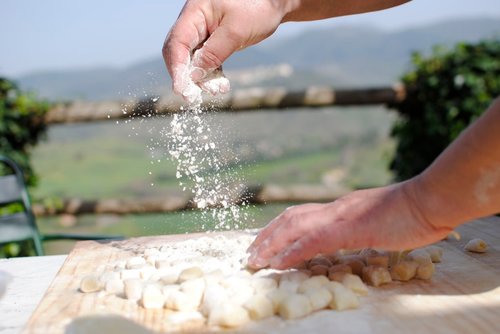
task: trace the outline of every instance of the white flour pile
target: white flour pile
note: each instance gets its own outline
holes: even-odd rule
[[[191,80],[190,75],[193,68],[189,65],[182,75],[184,86],[182,94],[188,102],[187,108],[181,107],[180,113],[174,115],[169,127],[162,128],[161,134],[165,139],[171,159],[177,163],[176,176],[184,190],[192,193],[196,207],[203,210],[203,216],[208,214],[216,220],[216,229],[223,229],[240,228],[242,223],[248,218],[246,212],[235,202],[243,186],[242,177],[233,169],[227,167],[227,163],[221,148],[225,138],[222,129],[213,128],[206,119],[207,109],[203,105],[202,89]],[[229,88],[229,81],[223,76],[221,71],[215,71],[200,85],[214,95],[227,92]],[[204,225],[208,217],[204,216],[202,224]]]

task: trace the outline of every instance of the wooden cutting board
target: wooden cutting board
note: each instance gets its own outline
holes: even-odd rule
[[[251,324],[240,331],[247,333],[397,333],[500,333],[500,218],[490,217],[464,225],[457,229],[463,235],[461,240],[443,241],[438,244],[444,248],[443,262],[437,265],[437,271],[431,281],[412,280],[406,283],[395,282],[378,288],[371,288],[368,296],[361,298],[361,307],[356,310],[339,312],[335,311],[320,311],[302,320],[284,321],[275,317]],[[87,315],[119,314],[157,332],[171,332],[162,320],[170,310],[147,310],[114,296],[100,297],[95,294],[83,294],[78,292],[79,280],[85,275],[92,272],[100,265],[128,258],[139,249],[199,237],[200,234],[136,238],[119,242],[101,243],[89,241],[79,242],[68,257],[26,326],[24,333],[65,333],[65,329],[75,318]],[[463,247],[469,239],[480,237],[490,245],[489,251],[484,254],[475,254],[463,251]],[[225,235],[238,235],[237,231]]]

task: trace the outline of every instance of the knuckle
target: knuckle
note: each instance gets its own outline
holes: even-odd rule
[[[220,57],[218,56],[216,52],[210,49],[204,49],[202,53],[200,55],[200,62],[203,68],[212,69],[218,68],[222,65],[222,61]]]

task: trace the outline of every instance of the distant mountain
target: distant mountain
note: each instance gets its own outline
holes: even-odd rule
[[[370,27],[356,27],[328,28],[304,31],[300,34],[249,48],[232,56],[225,65],[225,69],[234,87],[283,85],[293,88],[299,88],[314,84],[327,84],[339,87],[346,86],[359,86],[392,84],[409,67],[411,51],[429,52],[435,44],[450,46],[461,41],[473,42],[487,38],[500,38],[500,18],[480,18],[457,20],[394,32],[388,32]],[[97,100],[125,97],[129,94],[143,96],[145,92],[157,94],[170,92],[170,82],[162,60],[157,58],[122,69],[104,68],[58,72],[54,71],[36,73],[16,78],[22,88],[35,91],[42,97],[62,100],[79,99]],[[289,71],[282,64],[289,64]]]

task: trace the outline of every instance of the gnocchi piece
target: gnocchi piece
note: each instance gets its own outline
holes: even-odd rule
[[[387,252],[389,259],[389,267],[391,268],[395,266],[397,264],[405,257],[406,257],[406,253],[403,251],[390,251],[388,252]]]
[[[196,278],[198,279],[194,279],[183,282],[180,286],[180,290],[187,294],[194,304],[198,307],[201,302],[205,288],[205,282],[203,278]]]
[[[486,252],[488,247],[487,243],[483,240],[478,238],[476,238],[471,240],[465,245],[464,249],[470,252],[479,253],[484,253]]]
[[[176,283],[179,279],[179,273],[173,270],[170,270],[166,271],[160,272],[160,280],[163,284],[167,285]]]
[[[368,287],[363,282],[359,276],[351,274],[345,273],[341,280],[342,285],[343,285],[359,295],[367,295],[368,293]]]
[[[360,253],[361,249],[341,249],[337,251],[337,255],[341,256],[348,255],[358,255]]]
[[[258,293],[245,302],[243,306],[247,309],[249,315],[252,320],[258,320],[273,316],[274,314],[274,307],[272,302],[267,296],[262,293]]]
[[[373,286],[378,287],[378,286],[392,282],[392,280],[391,276],[389,272],[386,268],[377,266],[368,266],[364,268],[363,273],[363,280],[367,283]]]
[[[297,292],[298,289],[301,283],[300,282],[284,280],[280,280],[278,287],[280,290],[287,291],[293,293]]]
[[[331,280],[330,276],[334,273],[339,272],[344,272],[352,274],[352,268],[346,264],[338,264],[329,268],[329,277]]]
[[[370,248],[364,248],[357,254],[363,258],[373,256],[377,256],[382,255],[380,252],[374,249]]]
[[[179,311],[170,313],[165,317],[165,321],[168,325],[168,328],[183,332],[195,328],[199,328],[204,325],[205,321],[204,316],[200,312],[196,311],[187,311],[183,312]]]
[[[147,257],[161,254],[161,253],[158,248],[152,247],[144,250],[143,255]]]
[[[181,283],[188,280],[197,278],[202,277],[204,273],[203,272],[200,267],[191,267],[183,270],[180,274],[178,279]]]
[[[229,303],[221,305],[221,307],[211,311],[208,320],[208,325],[214,325],[224,327],[232,328],[239,327],[247,323],[250,319],[248,312],[245,308],[239,305],[236,305]]]
[[[378,266],[386,268],[390,267],[389,266],[389,256],[387,255],[376,255],[372,256],[369,256],[365,257],[365,259],[366,265],[370,266],[370,265],[374,266]]]
[[[205,289],[200,309],[202,313],[206,316],[208,316],[212,310],[219,308],[224,304],[226,304],[229,300],[226,290],[221,286],[217,284],[212,285],[207,285],[206,289]]]
[[[129,259],[128,260],[126,263],[126,269],[139,269],[143,267],[146,263],[146,260],[141,256],[137,256]]]
[[[283,299],[279,305],[278,310],[280,316],[285,319],[292,319],[301,318],[306,316],[312,312],[312,306],[308,297],[304,295],[298,294],[290,294]]]
[[[326,308],[330,303],[332,299],[332,296],[328,289],[324,287],[319,287],[317,288],[311,288],[305,291],[304,294],[308,297],[313,311],[317,311]]]
[[[310,289],[317,289],[321,287],[329,282],[328,278],[324,276],[313,276],[299,284],[297,291],[300,293],[304,293],[306,291]]]
[[[404,281],[408,281],[415,277],[419,266],[418,262],[405,260],[400,262],[391,268],[391,277],[393,280]]]
[[[277,289],[278,285],[276,281],[272,278],[266,277],[259,277],[252,280],[251,283],[254,289],[257,293],[262,292],[266,292],[270,290]]]
[[[139,269],[140,273],[140,277],[144,280],[147,280],[157,272],[157,270],[155,267],[148,265],[146,265]]]
[[[138,280],[141,276],[140,271],[137,269],[126,269],[122,270],[120,275],[122,280],[133,279],[137,278]]]
[[[116,279],[112,279],[108,280],[105,284],[105,291],[108,293],[118,295],[123,295],[124,293],[124,284],[122,280],[118,278]]]
[[[120,272],[116,271],[106,271],[100,275],[99,279],[104,285],[107,281],[115,279],[120,279]]]
[[[363,259],[364,258],[359,255],[348,255],[340,258],[339,259],[339,263],[341,264],[345,264],[351,267],[352,273],[361,277],[363,269],[365,266]]]
[[[158,269],[170,268],[172,267],[172,263],[168,260],[162,259],[158,259],[156,260],[155,261],[155,267]]]
[[[451,240],[454,239],[458,241],[461,240],[461,236],[460,233],[454,230],[452,231],[451,231],[445,239],[447,240]]]
[[[318,265],[329,267],[333,264],[331,260],[327,257],[323,255],[319,255],[317,256],[316,256],[310,260],[308,266],[310,270],[311,268],[312,267]]]
[[[427,263],[422,263],[418,265],[417,271],[416,274],[416,278],[421,279],[427,280],[431,279],[435,271],[435,267],[434,263],[430,262],[425,262]]]
[[[165,301],[165,307],[172,310],[183,311],[196,311],[199,304],[199,300],[195,300],[188,294],[182,291],[178,290],[173,290],[166,296]]]
[[[142,282],[138,279],[128,279],[124,281],[124,286],[125,296],[128,300],[137,302],[137,301],[141,299],[142,295],[143,287]]]
[[[311,275],[316,276],[320,275],[327,276],[328,276],[329,268],[328,266],[322,265],[315,265],[311,267],[309,267],[309,268],[311,272]]]
[[[207,286],[212,284],[216,284],[220,282],[224,276],[224,274],[221,269],[217,269],[205,274],[203,277]]]
[[[343,278],[348,275],[352,275],[353,274],[343,271],[338,271],[336,272],[330,272],[328,276],[329,280],[338,282],[342,282]]]
[[[277,290],[272,290],[265,295],[271,300],[274,310],[275,313],[279,313],[279,307],[285,298],[290,295],[290,292],[282,289],[275,289]]]
[[[340,311],[350,309],[354,309],[359,307],[359,300],[355,293],[341,284],[337,282],[329,282],[326,286],[331,294],[332,298],[329,305],[330,308]]]
[[[310,272],[302,270],[296,270],[292,271],[289,271],[282,274],[281,275],[279,280],[280,284],[284,281],[294,282],[295,283],[299,283],[299,284],[310,277]]]
[[[102,288],[102,282],[94,275],[88,275],[84,277],[83,277],[80,283],[80,291],[84,293],[90,293],[100,291]]]
[[[406,257],[407,259],[415,261],[420,264],[431,262],[432,262],[431,257],[428,252],[424,249],[415,249],[408,253]]]
[[[163,308],[165,302],[165,298],[160,290],[156,285],[151,284],[145,286],[142,293],[142,297],[141,302],[144,308],[149,309],[158,309]]]
[[[433,263],[440,263],[443,253],[443,249],[440,247],[433,245],[431,245],[424,248],[424,249],[429,255]]]

